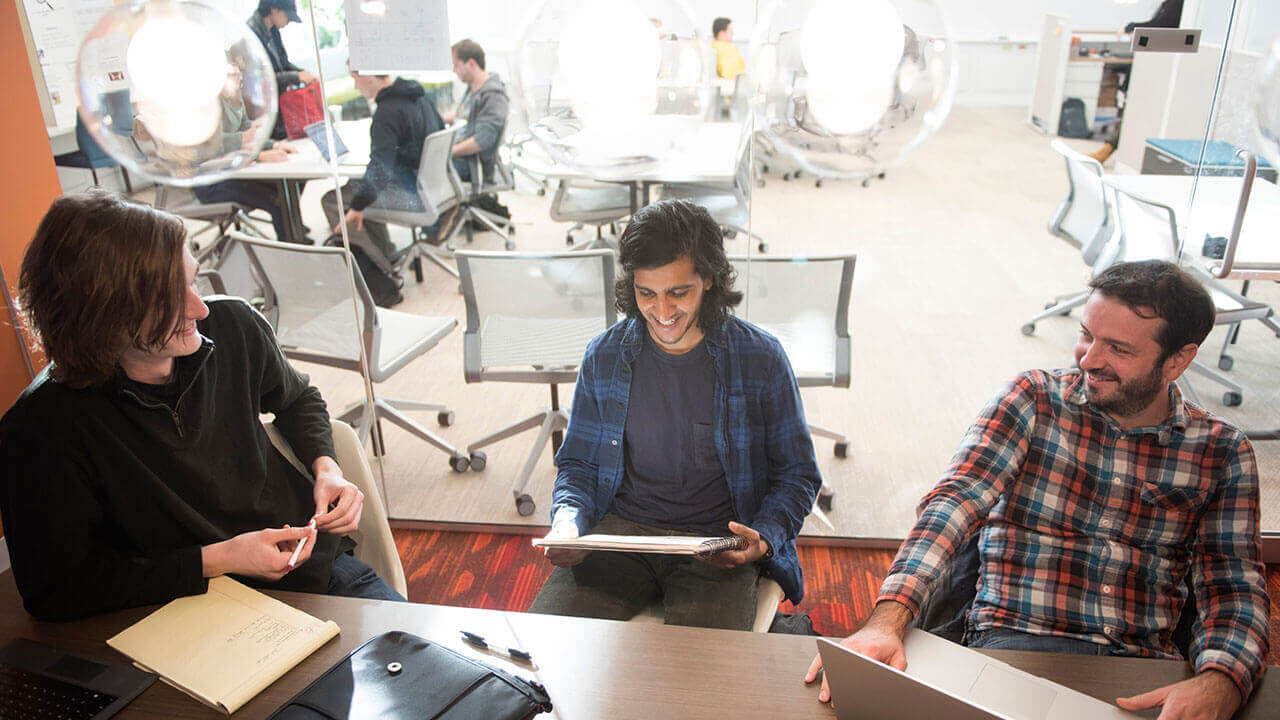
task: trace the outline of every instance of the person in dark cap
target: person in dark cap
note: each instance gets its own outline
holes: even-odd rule
[[[256,12],[248,19],[247,24],[262,44],[271,62],[276,78],[278,92],[282,92],[292,86],[300,84],[306,85],[316,82],[317,78],[309,72],[290,62],[281,39],[280,29],[285,27],[291,22],[300,22],[295,0],[260,0]],[[282,116],[277,115],[276,125],[272,134],[272,139],[284,139],[286,134]]]

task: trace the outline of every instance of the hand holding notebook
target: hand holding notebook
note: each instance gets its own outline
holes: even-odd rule
[[[636,536],[592,534],[569,538],[549,536],[532,540],[533,547],[593,551],[614,551],[703,556],[707,556],[726,551],[743,550],[749,546],[748,539],[739,535],[724,537],[678,536]]]

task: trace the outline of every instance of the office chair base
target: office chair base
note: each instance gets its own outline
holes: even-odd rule
[[[1195,359],[1191,364],[1190,369],[1228,388],[1222,399],[1223,404],[1229,407],[1239,406],[1243,400],[1243,388],[1239,385]]]
[[[569,415],[564,409],[550,408],[530,416],[468,445],[467,451],[472,460],[471,470],[481,470],[487,465],[487,457],[478,449],[537,427],[541,428],[522,467],[512,486],[512,491],[518,513],[522,516],[532,515],[537,506],[525,489],[535,468],[543,447],[556,435],[562,433],[568,427]],[[480,464],[478,468],[474,463],[478,456]]]
[[[367,412],[367,404],[363,401],[357,402],[342,412],[338,418],[356,428],[362,444],[369,442],[374,422],[385,419],[449,455],[449,466],[456,472],[465,472],[469,466],[469,460],[458,448],[415,422],[400,410],[437,412],[437,422],[446,427],[454,422],[454,414],[444,404],[405,400],[374,398],[374,413]]]
[[[1023,334],[1029,336],[1034,334],[1036,323],[1043,319],[1059,315],[1067,315],[1073,309],[1082,305],[1087,301],[1089,296],[1089,292],[1083,292],[1069,296],[1065,299],[1052,304],[1029,320],[1021,329]]]

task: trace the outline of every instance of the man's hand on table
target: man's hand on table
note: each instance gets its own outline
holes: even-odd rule
[[[1138,711],[1158,706],[1162,708],[1157,720],[1228,720],[1241,705],[1242,699],[1234,682],[1225,674],[1217,670],[1209,669],[1183,681],[1155,689],[1146,693],[1126,698],[1118,698],[1115,703],[1125,710]]]
[[[902,639],[912,619],[912,613],[906,606],[894,601],[882,601],[876,607],[868,620],[861,629],[841,642],[843,646],[860,654],[888,665],[901,671],[905,671],[907,663]],[[805,684],[815,682],[822,667],[821,655],[816,655],[804,677]],[[831,693],[824,673],[818,698],[820,702],[829,702]]]

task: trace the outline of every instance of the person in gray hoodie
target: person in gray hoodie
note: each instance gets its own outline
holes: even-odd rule
[[[455,166],[463,182],[472,182],[474,157],[478,155],[483,177],[487,179],[493,177],[495,160],[508,115],[509,99],[504,85],[496,73],[489,73],[485,66],[485,53],[478,43],[470,39],[463,39],[452,46],[453,72],[468,88],[456,110],[444,119],[451,125],[456,119],[465,117],[468,124],[460,131],[452,152]]]

